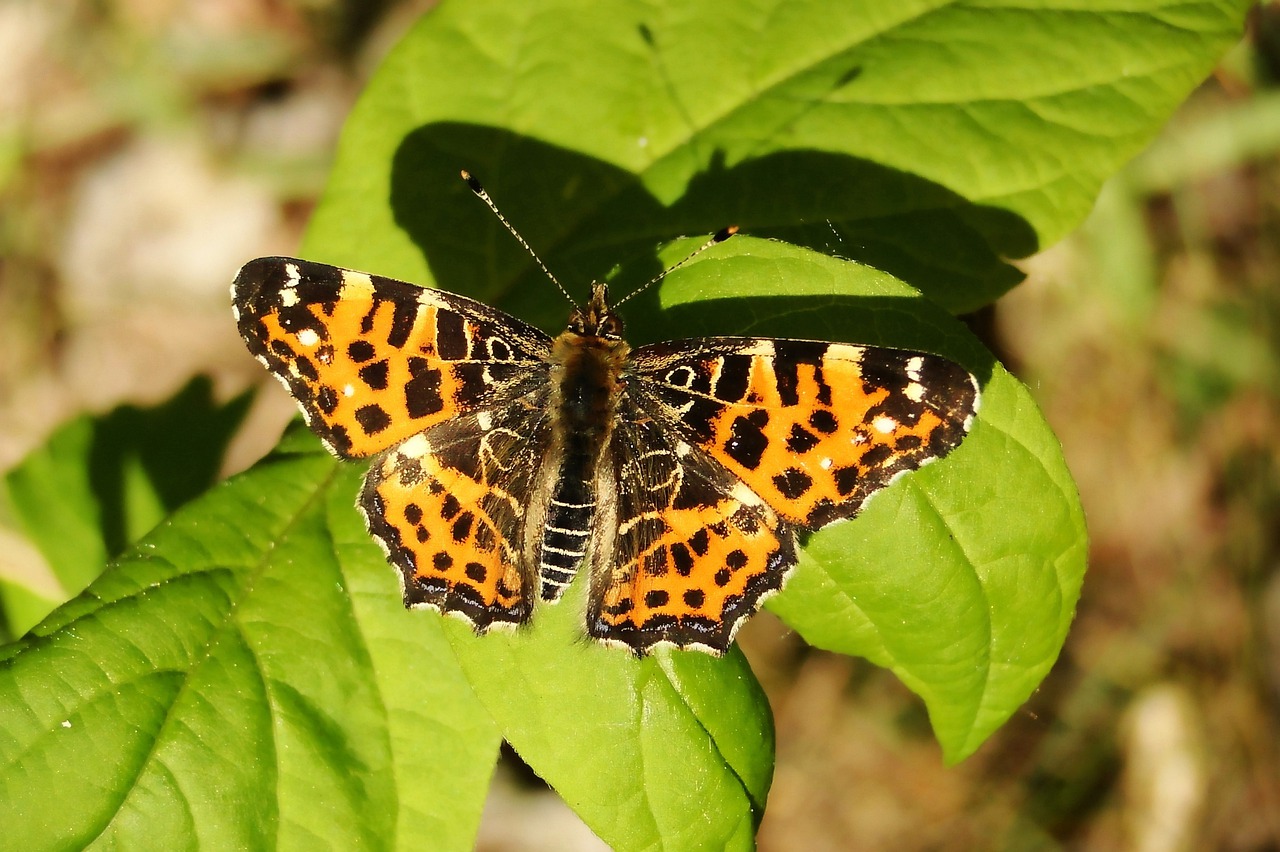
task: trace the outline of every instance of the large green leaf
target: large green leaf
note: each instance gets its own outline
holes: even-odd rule
[[[726,224],[866,262],[911,283],[956,311],[981,306],[1022,278],[1007,262],[1053,242],[1083,220],[1104,181],[1145,144],[1239,34],[1248,0],[1190,0],[981,2],[776,0],[726,6],[713,0],[519,3],[508,0],[446,1],[401,42],[371,83],[346,129],[333,179],[310,233],[308,256],[473,294],[551,327],[562,319],[529,263],[455,177],[461,167],[476,173],[554,270],[577,287],[623,262],[634,281],[653,271],[652,244],[673,235],[712,232]]]
[[[463,678],[437,620],[406,614],[388,585],[389,570],[352,506],[359,470],[340,466],[308,435],[288,443],[261,464],[180,511],[98,579],[85,594],[64,606],[18,643],[4,647],[0,667],[0,847],[8,849],[80,848],[90,843],[127,848],[389,848],[394,846],[466,849],[473,838],[500,737]]]

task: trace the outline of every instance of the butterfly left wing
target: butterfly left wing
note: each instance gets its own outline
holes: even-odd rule
[[[951,452],[967,434],[979,405],[978,380],[954,362],[930,353],[825,342],[754,338],[710,338],[654,344],[635,351],[629,390],[649,408],[672,420],[684,437],[745,483],[786,521],[812,530],[857,513],[868,499],[900,475]]]
[[[399,281],[291,258],[262,258],[245,265],[231,288],[237,321],[248,348],[290,390],[311,427],[334,454],[347,459],[379,454],[367,475],[359,503],[369,529],[402,574],[405,605],[430,607],[465,617],[480,632],[496,624],[518,624],[528,619],[537,587],[524,556],[526,498],[550,441],[545,409],[550,338],[535,328],[472,299]]]
[[[345,459],[379,453],[426,429],[472,411],[501,407],[521,394],[530,381],[546,375],[550,338],[533,326],[468,298],[399,281],[299,259],[267,257],[245,264],[232,286],[233,304],[241,335],[249,349],[290,391],[311,427],[331,451]]]
[[[701,450],[680,439],[669,423],[662,423],[634,405],[621,412],[597,485],[600,510],[589,556],[591,582],[586,627],[590,636],[643,655],[660,645],[697,649],[720,655],[728,649],[740,624],[758,609],[764,598],[779,589],[796,560],[794,534],[787,523],[736,477]]]

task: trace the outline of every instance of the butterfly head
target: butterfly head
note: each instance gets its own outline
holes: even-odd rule
[[[608,305],[608,288],[606,284],[597,282],[592,284],[592,294],[590,300],[585,308],[575,307],[570,317],[568,329],[577,334],[613,340],[621,340],[623,332],[623,322]]]

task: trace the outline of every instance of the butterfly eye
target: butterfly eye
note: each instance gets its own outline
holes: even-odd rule
[[[607,314],[601,319],[599,331],[600,336],[608,338],[621,338],[623,331],[623,324],[620,318],[611,314]]]

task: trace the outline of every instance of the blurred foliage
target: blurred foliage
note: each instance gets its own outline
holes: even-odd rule
[[[61,594],[51,600],[36,586],[22,583],[20,578],[0,581],[0,611],[10,640],[24,633],[59,604],[75,596],[95,578],[103,566],[120,555],[168,515],[215,484],[230,439],[242,423],[252,396],[248,391],[222,404],[213,400],[210,380],[198,376],[167,402],[147,409],[126,404],[100,417],[83,416],[59,428],[43,446],[5,474],[0,494],[6,514],[34,544],[48,565]]]

